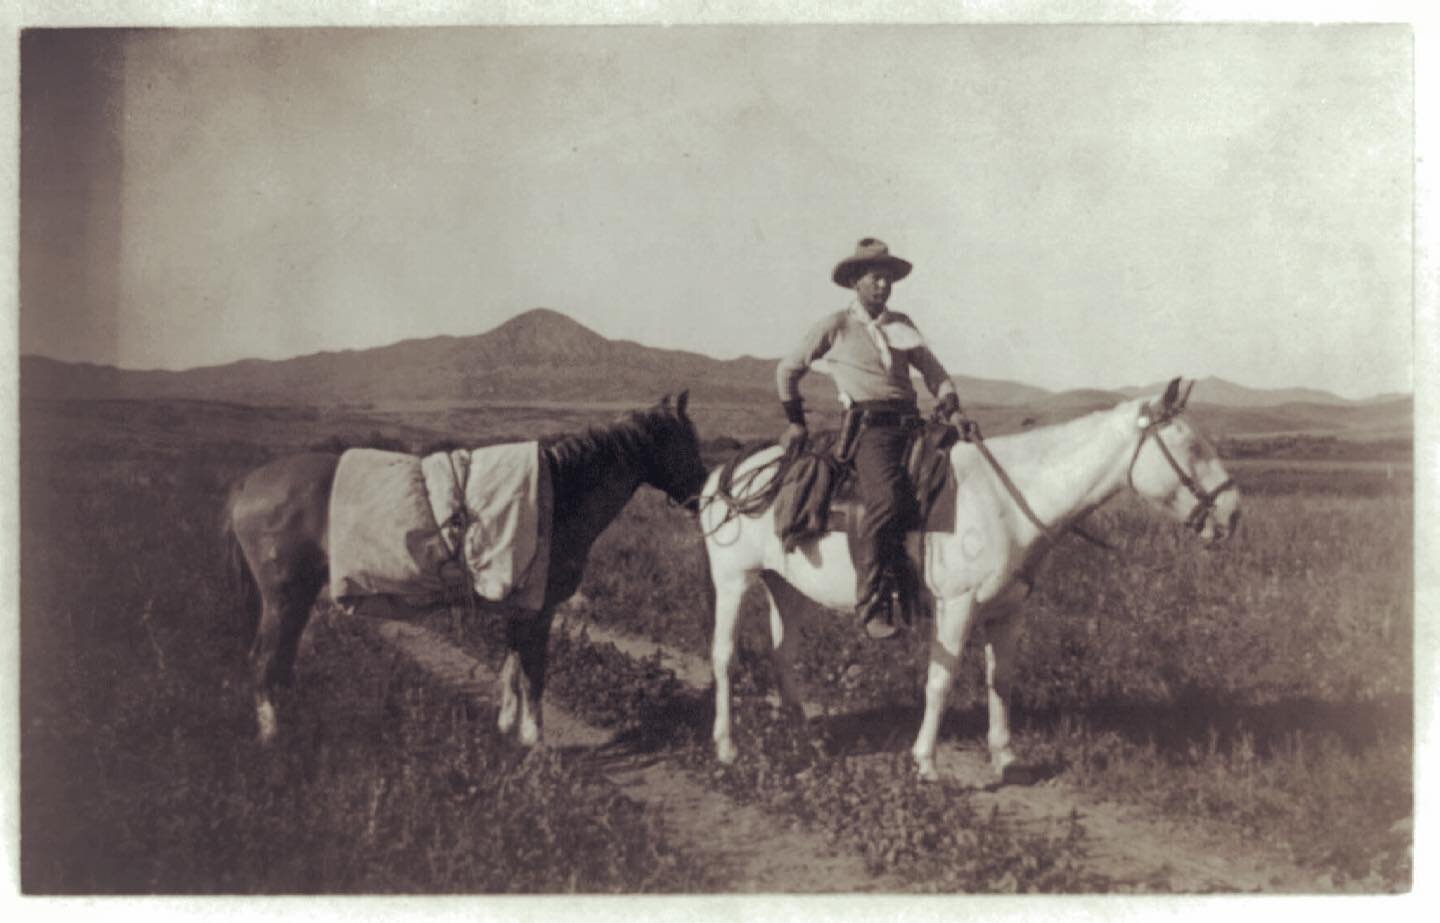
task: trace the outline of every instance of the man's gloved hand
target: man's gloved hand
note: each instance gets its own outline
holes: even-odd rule
[[[965,417],[958,396],[952,392],[947,394],[936,404],[936,411],[939,416],[959,431],[963,440],[969,442],[979,441],[982,437],[977,423]]]
[[[780,440],[780,445],[787,455],[799,454],[805,447],[808,437],[802,402],[798,398],[782,402],[782,408],[789,423]]]
[[[938,418],[954,425],[959,417],[963,417],[963,413],[958,396],[953,391],[944,395],[938,402],[935,408],[935,413]]]
[[[792,422],[787,426],[780,439],[780,445],[786,454],[795,454],[803,451],[808,440],[808,431],[805,424]]]

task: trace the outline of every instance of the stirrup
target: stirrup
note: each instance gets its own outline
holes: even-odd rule
[[[889,592],[885,592],[880,598],[859,607],[859,613],[866,635],[872,640],[886,640],[896,637],[900,632],[900,627],[895,623],[893,607]]]
[[[867,637],[873,640],[880,641],[893,639],[900,634],[901,628],[892,621],[888,621],[878,616],[870,619],[863,624]]]

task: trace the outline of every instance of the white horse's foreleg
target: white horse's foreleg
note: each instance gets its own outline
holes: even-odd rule
[[[930,645],[929,665],[925,693],[925,710],[920,729],[912,750],[920,777],[927,781],[939,780],[935,762],[935,752],[939,728],[945,707],[945,701],[959,668],[961,654],[970,629],[974,610],[973,592],[961,597],[936,601],[935,636]]]
[[[770,607],[769,615],[772,644],[772,659],[775,669],[782,711],[790,721],[803,722],[805,717],[801,693],[794,676],[795,653],[799,638],[797,619],[799,615],[800,595],[783,579],[769,570],[761,574],[769,595]]]
[[[520,688],[520,714],[518,740],[523,747],[534,747],[540,744],[542,736],[542,712],[539,698],[533,694],[530,683],[522,681]]]
[[[715,716],[713,735],[717,759],[724,764],[732,764],[738,755],[732,736],[730,668],[734,653],[740,608],[747,582],[745,575],[721,576],[715,575],[715,622],[712,643],[712,667],[716,685]]]
[[[1011,735],[1009,719],[1010,698],[1013,686],[1015,653],[1020,624],[1020,613],[1012,610],[985,625],[986,641],[985,650],[988,697],[988,742],[992,765],[997,778],[1003,781],[1005,769],[1017,761],[1011,746]]]

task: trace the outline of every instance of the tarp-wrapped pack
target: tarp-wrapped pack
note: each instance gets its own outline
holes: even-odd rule
[[[446,581],[459,563],[479,597],[519,608],[538,610],[543,602],[548,571],[553,507],[551,476],[537,441],[435,453],[424,457],[371,449],[350,449],[341,456],[331,494],[329,528],[332,598],[342,605],[366,595],[397,596],[414,605],[445,601],[454,590]]]

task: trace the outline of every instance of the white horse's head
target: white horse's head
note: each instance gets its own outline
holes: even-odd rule
[[[1179,377],[1171,381],[1160,400],[1141,403],[1135,421],[1139,435],[1128,473],[1129,485],[1140,495],[1195,530],[1206,543],[1218,543],[1234,533],[1239,519],[1239,490],[1224,468],[1212,445],[1182,414],[1194,382],[1181,394]]]

